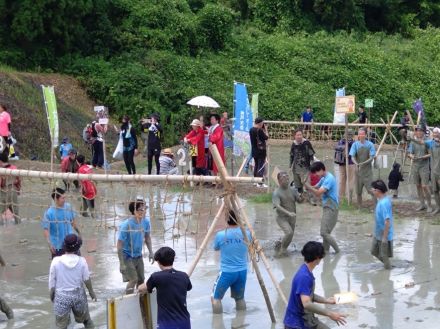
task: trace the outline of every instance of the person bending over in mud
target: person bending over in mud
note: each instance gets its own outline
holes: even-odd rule
[[[276,245],[276,256],[280,257],[286,255],[288,247],[292,241],[295,229],[296,219],[296,202],[302,203],[305,199],[300,195],[295,186],[289,186],[289,176],[287,172],[283,171],[278,173],[277,178],[279,186],[273,193],[272,198],[272,202],[277,214],[276,221],[284,233],[284,236],[279,244]]]
[[[329,327],[316,318],[314,314],[324,315],[336,322],[339,325],[346,325],[345,315],[328,310],[316,304],[318,303],[325,304],[335,304],[334,298],[324,298],[314,293],[315,279],[312,272],[325,256],[325,252],[322,243],[313,241],[309,241],[304,246],[301,252],[304,257],[304,262],[296,273],[292,281],[291,291],[284,319],[285,329],[329,329]]]

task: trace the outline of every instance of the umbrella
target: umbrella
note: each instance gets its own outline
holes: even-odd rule
[[[214,108],[219,108],[220,106],[215,100],[210,97],[206,96],[202,95],[204,96],[198,96],[193,98],[186,103],[189,105],[195,106],[199,107]]]

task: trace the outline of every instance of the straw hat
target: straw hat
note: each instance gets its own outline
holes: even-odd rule
[[[193,126],[197,126],[201,127],[202,125],[200,121],[201,120],[195,119],[191,122],[191,124],[189,125]]]
[[[162,153],[164,154],[162,155],[169,155],[174,156],[173,152],[172,152],[171,148],[168,148],[164,149]]]

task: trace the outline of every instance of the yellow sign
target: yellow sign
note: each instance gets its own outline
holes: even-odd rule
[[[354,95],[350,95],[348,96],[344,96],[336,97],[335,105],[336,111],[336,113],[347,113],[345,114],[355,113],[355,97]]]

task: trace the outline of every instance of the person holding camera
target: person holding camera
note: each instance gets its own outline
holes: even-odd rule
[[[254,177],[264,177],[265,169],[266,156],[267,156],[266,142],[268,139],[268,132],[266,127],[262,118],[257,117],[254,122],[254,126],[249,130],[252,151],[251,152],[252,156],[254,160]],[[267,187],[267,185],[263,183],[259,183],[257,187]]]
[[[159,116],[156,114],[150,115],[150,118],[141,120],[141,124],[145,124],[145,129],[148,129],[148,145],[147,150],[148,172],[149,176],[152,171],[152,166],[153,158],[154,156],[156,167],[156,174],[159,175],[160,173],[160,164],[159,159],[161,152],[161,139],[163,132],[163,130],[159,122]]]

